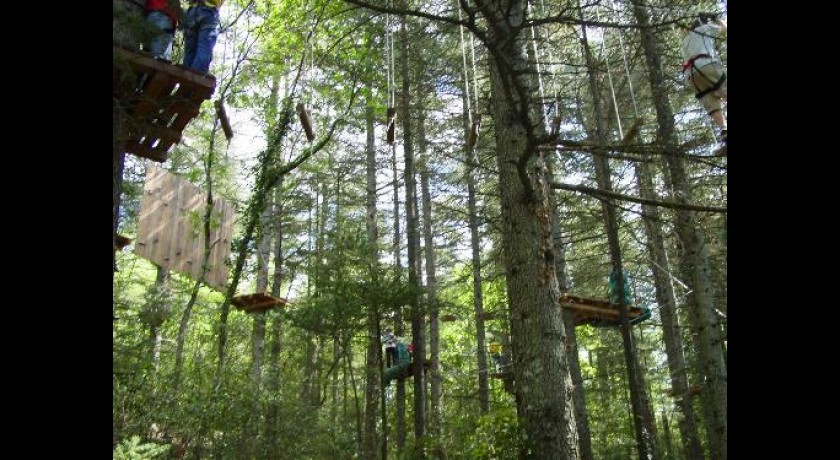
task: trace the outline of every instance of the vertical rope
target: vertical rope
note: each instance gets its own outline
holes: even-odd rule
[[[634,115],[638,118],[639,113],[631,76],[630,75],[628,62],[623,37],[623,31],[618,28],[618,33],[619,43],[621,47],[624,68],[629,87],[634,110]],[[614,18],[618,20],[617,8],[614,0],[611,0],[611,4]]]
[[[607,29],[605,27],[601,27],[601,46],[605,61],[606,67],[606,72],[611,92],[611,96],[615,112],[619,134],[619,138],[623,139],[624,135],[621,120],[620,113],[617,101],[613,79],[611,73],[611,69],[608,50],[606,48]],[[599,10],[596,6],[595,10],[597,22],[601,22]]]
[[[465,46],[464,29],[463,25],[459,25],[460,37],[460,43],[464,76],[464,85],[467,114],[468,114],[468,123],[472,125],[472,113],[470,97],[470,91],[469,74]],[[461,10],[457,0],[454,1],[458,12],[458,17],[459,23],[462,19]],[[474,62],[474,49],[473,51],[473,64]]]
[[[545,106],[545,96],[543,83],[539,49],[537,45],[537,38],[536,27],[532,26],[531,29],[531,41],[534,54],[535,63],[538,83],[538,89],[540,97],[540,112],[542,116],[544,125],[546,125],[546,129],[550,131],[550,127]],[[529,0],[526,4],[529,16],[532,16],[532,5]]]
[[[470,42],[471,56],[473,76],[473,93],[475,110],[478,111],[478,94],[477,75],[476,66],[475,47],[474,38],[473,34],[470,34]]]
[[[544,47],[548,63],[545,67],[547,68],[550,75],[551,85],[551,91],[554,103],[554,111],[553,120],[546,120],[551,125],[549,128],[553,135],[559,132],[560,117],[559,94],[557,79],[558,81],[558,72],[557,70],[559,59],[554,53],[552,47]],[[547,17],[547,10],[545,4],[545,0],[540,0],[540,12],[543,17]]]

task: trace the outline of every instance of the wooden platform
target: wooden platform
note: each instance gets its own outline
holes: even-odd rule
[[[458,321],[462,318],[454,314],[443,314],[439,316],[440,321],[447,322]],[[483,312],[483,319],[488,321],[490,320],[494,320],[501,317],[495,313],[491,312]]]
[[[279,306],[284,306],[288,304],[288,300],[284,298],[280,298],[264,293],[253,293],[255,294],[240,295],[232,298],[231,303],[239,310],[248,312],[257,311],[264,311]]]
[[[120,234],[116,234],[114,237],[114,250],[121,250],[133,241],[129,238]]]
[[[560,303],[561,307],[569,309],[573,312],[575,325],[588,324],[599,326],[607,325],[611,324],[618,325],[619,319],[619,305],[602,300],[586,298],[565,294],[560,297]],[[629,306],[628,317],[631,320],[639,317],[643,312],[641,308]]]
[[[701,393],[702,389],[702,387],[698,386],[691,386],[687,389],[686,393],[690,395],[697,395]],[[667,390],[667,394],[672,397],[680,396],[674,391],[672,387]]]
[[[396,375],[395,379],[401,380],[413,377],[414,373],[414,360],[412,360],[408,367],[402,372]],[[424,373],[429,373],[431,366],[431,360],[424,360]]]
[[[148,54],[113,46],[113,94],[127,109],[133,121],[127,125],[127,136],[124,140],[124,150],[129,153],[163,163],[167,158],[169,149],[181,140],[181,135],[188,122],[197,116],[202,102],[210,98],[214,91],[216,82],[215,77],[201,74],[165,60],[154,59]]]

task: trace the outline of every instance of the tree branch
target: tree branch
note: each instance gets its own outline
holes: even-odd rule
[[[552,182],[551,185],[552,189],[559,189],[578,192],[590,195],[600,200],[605,200],[610,198],[623,201],[627,201],[654,206],[670,208],[671,209],[680,209],[707,212],[720,213],[726,213],[728,208],[722,207],[683,204],[671,201],[651,200],[596,188],[580,185]]]

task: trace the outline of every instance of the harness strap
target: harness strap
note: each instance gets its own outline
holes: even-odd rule
[[[726,80],[726,73],[724,72],[715,84],[708,88],[699,92],[694,96],[698,99],[700,99],[706,95],[715,91],[719,89]],[[696,83],[695,86],[696,88]]]
[[[706,58],[710,58],[711,60],[711,56],[707,54],[699,54],[692,57],[684,63],[682,67],[683,71],[687,70],[689,68],[694,67],[694,63],[697,59]]]

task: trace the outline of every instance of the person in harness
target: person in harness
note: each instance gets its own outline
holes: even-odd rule
[[[213,51],[219,34],[220,21],[219,11],[225,0],[189,0],[190,6],[183,17],[184,41],[184,57],[183,64],[188,68],[203,74],[208,74],[213,55]]]
[[[145,0],[145,10],[147,23],[155,27],[155,32],[146,45],[148,50],[155,58],[168,60],[170,56],[176,28],[178,27],[181,10],[179,0]]]
[[[721,108],[727,97],[726,71],[717,53],[713,40],[727,32],[726,22],[713,14],[701,14],[687,29],[682,44],[683,66],[684,81],[687,87],[695,92],[695,96],[701,103],[707,112],[715,126],[720,129],[720,142],[726,142],[727,134],[727,128],[725,116]]]

